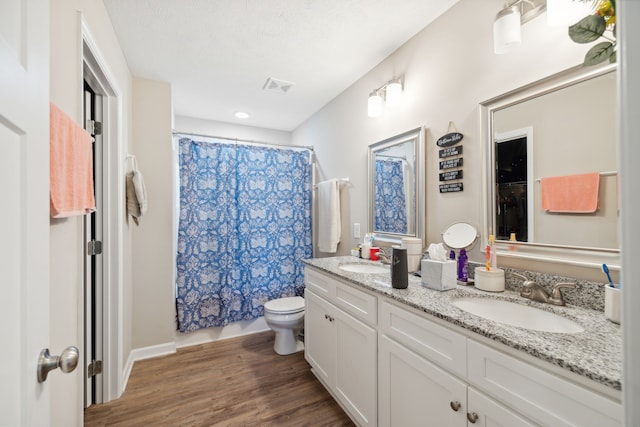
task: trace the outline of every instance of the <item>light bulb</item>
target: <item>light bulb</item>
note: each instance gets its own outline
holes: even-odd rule
[[[382,97],[377,89],[369,95],[368,102],[368,117],[379,117],[382,113]]]
[[[389,107],[397,106],[401,98],[402,90],[402,84],[400,79],[396,79],[389,82],[386,87],[386,105],[391,106]]]
[[[556,27],[569,26],[574,24],[587,15],[591,14],[591,7],[589,2],[585,2],[569,0],[546,0],[547,20],[547,25],[551,27]]]
[[[493,25],[494,51],[497,54],[501,54],[506,53],[521,42],[521,33],[520,12],[517,6],[513,6],[502,10],[497,14]]]

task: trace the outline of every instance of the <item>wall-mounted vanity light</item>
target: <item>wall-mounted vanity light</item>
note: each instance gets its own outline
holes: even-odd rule
[[[493,26],[494,52],[498,54],[506,53],[516,46],[520,44],[521,38],[521,25],[540,15],[546,8],[546,0],[517,0],[508,4],[501,10],[497,14]]]
[[[546,0],[547,18],[547,25],[551,27],[567,27],[576,23],[582,18],[592,13],[592,3],[587,1],[563,0]]]
[[[505,5],[503,9],[498,12],[494,21],[493,28],[494,52],[499,55],[508,52],[521,43],[521,25],[547,11],[547,26],[569,26],[576,23],[583,17],[589,14],[591,7],[590,2],[573,0],[517,0]]]
[[[382,114],[383,104],[385,104],[392,107],[398,104],[403,90],[403,76],[401,76],[391,80],[380,87],[371,92],[368,99],[368,117],[378,117]]]

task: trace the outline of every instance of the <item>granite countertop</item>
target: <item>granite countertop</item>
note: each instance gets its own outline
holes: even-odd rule
[[[349,256],[342,257],[318,258],[303,261],[308,265],[359,286],[382,295],[515,349],[521,351],[602,384],[615,390],[621,390],[622,366],[622,335],[620,326],[608,321],[603,312],[570,305],[562,307],[536,302],[520,297],[517,293],[508,291],[497,293],[484,292],[471,286],[459,286],[455,289],[443,292],[436,291],[423,286],[419,277],[410,275],[408,289],[395,289],[390,286],[390,277],[385,274],[375,274],[353,273],[340,269],[340,265],[357,263],[368,264],[379,264]],[[473,297],[509,300],[552,312],[577,322],[585,329],[582,333],[554,333],[530,330],[504,324],[485,319],[466,312],[451,303],[456,300],[465,297]]]

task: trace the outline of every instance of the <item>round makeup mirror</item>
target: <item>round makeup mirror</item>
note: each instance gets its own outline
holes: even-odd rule
[[[468,223],[459,222],[453,224],[446,228],[442,235],[444,244],[451,249],[469,249],[475,242],[478,237],[478,233],[476,228]]]

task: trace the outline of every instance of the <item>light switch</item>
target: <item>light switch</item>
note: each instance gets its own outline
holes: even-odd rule
[[[354,223],[353,226],[353,237],[356,238],[360,238],[360,224],[358,223]]]

